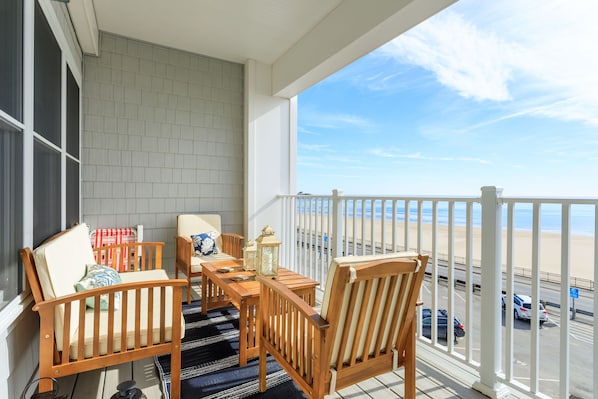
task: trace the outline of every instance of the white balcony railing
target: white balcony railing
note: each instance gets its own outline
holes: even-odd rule
[[[480,380],[473,387],[492,397],[499,397],[510,389],[539,397],[559,397],[580,396],[598,386],[598,370],[593,366],[598,358],[598,349],[593,343],[597,332],[592,320],[597,304],[594,277],[598,272],[596,228],[598,224],[598,199],[536,198],[505,198],[496,187],[483,187],[479,197],[345,196],[335,189],[331,195],[280,195],[283,226],[281,233],[283,264],[324,284],[330,259],[337,255],[382,253],[406,250],[413,250],[431,255],[422,296],[424,303],[436,315],[436,309],[447,309],[450,321],[457,315],[465,327],[466,335],[456,343],[450,327],[446,341],[437,336],[437,319],[433,317],[430,340],[424,337],[419,325],[420,341],[477,371]],[[532,299],[532,309],[537,309],[541,301],[552,309],[550,334],[557,336],[558,345],[548,354],[541,349],[549,338],[542,336],[538,312],[533,312],[529,327],[513,320],[513,301],[506,301],[505,309],[501,311],[501,294],[512,299],[513,293],[528,294]],[[588,320],[591,350],[586,346],[578,356],[571,344],[572,331],[570,290],[573,286],[581,291],[578,308]],[[579,368],[575,363],[585,356],[589,360]],[[572,375],[571,369],[583,370]]]

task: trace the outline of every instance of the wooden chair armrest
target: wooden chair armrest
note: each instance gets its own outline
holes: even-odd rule
[[[190,267],[191,262],[191,258],[193,254],[193,245],[192,241],[190,237],[180,236],[176,236],[175,239],[176,252],[175,256],[177,264],[187,265]]]
[[[260,365],[259,369],[260,391],[264,391],[266,387],[266,354],[270,353],[282,367],[302,389],[309,390],[315,376],[321,376],[325,371],[330,357],[322,352],[326,344],[326,334],[330,325],[316,310],[280,282],[260,276],[256,278],[260,284]],[[319,395],[313,397],[324,397]]]
[[[319,330],[324,330],[329,328],[329,323],[312,307],[296,294],[283,284],[273,279],[262,276],[257,276],[256,280],[260,282],[261,286],[261,292],[260,301],[266,302],[268,297],[273,293],[285,299],[289,305],[311,324],[315,326]],[[271,290],[271,294],[267,292],[267,289]],[[290,308],[288,311],[291,312]]]
[[[221,233],[222,243],[222,250],[223,252],[236,258],[242,258],[243,254],[242,255],[243,242],[244,238],[242,235],[234,233]]]
[[[162,254],[164,242],[136,242],[134,243],[124,243],[93,248],[94,255],[97,263],[110,266],[120,272],[138,271],[162,269]]]
[[[136,281],[138,282],[122,283],[103,287],[95,288],[43,301],[34,305],[32,310],[36,311],[40,311],[47,308],[53,308],[63,304],[72,303],[96,296],[107,294],[145,289],[165,287],[173,287],[186,286],[187,282],[185,279],[158,279],[160,280]]]

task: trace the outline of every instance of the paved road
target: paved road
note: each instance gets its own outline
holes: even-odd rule
[[[554,308],[554,305],[560,306],[560,284],[541,281],[540,296],[540,300],[550,303]],[[575,308],[579,311],[585,313],[593,313],[593,299],[594,291],[579,288],[579,298],[575,300]],[[530,278],[515,276],[514,289],[516,293],[525,294],[531,296]],[[465,282],[465,273],[463,265],[456,265],[454,273],[455,280]],[[445,279],[447,275],[447,269],[446,262],[439,262],[438,272],[440,279]],[[472,275],[472,283],[478,287],[482,288],[481,277],[476,268]],[[428,263],[427,272],[431,274],[431,263]],[[503,289],[507,279],[503,276]]]
[[[593,398],[592,387],[593,369],[587,365],[593,365],[593,318],[585,316],[579,316],[574,320],[570,322],[570,393],[577,398]],[[558,308],[548,307],[549,319],[539,330],[540,348],[539,359],[540,391],[554,398],[559,398],[559,378],[560,312]],[[531,348],[530,322],[521,320],[513,320],[513,375],[516,380],[526,385],[530,385]],[[472,351],[474,360],[479,361],[480,351],[480,296],[476,294],[473,299],[472,331],[466,332],[472,338]],[[457,289],[454,295],[455,315],[465,324],[465,298],[463,289]],[[438,307],[446,307],[447,301],[447,284],[439,284],[438,297]],[[422,292],[422,298],[425,303],[431,304],[430,289],[430,278],[425,280]],[[505,312],[499,308],[503,315],[503,353],[507,352],[506,341]],[[462,337],[454,349],[464,355],[466,339]]]

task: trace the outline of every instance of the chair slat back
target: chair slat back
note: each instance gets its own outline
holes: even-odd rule
[[[413,321],[415,306],[425,271],[416,253],[403,253],[380,257],[348,257],[335,259],[331,265],[329,280],[330,284],[326,287],[328,301],[323,304],[322,315],[330,324],[331,334],[328,338],[326,355],[329,359],[329,365],[337,370],[389,353],[393,350],[403,348],[407,339],[407,328],[402,328]]]

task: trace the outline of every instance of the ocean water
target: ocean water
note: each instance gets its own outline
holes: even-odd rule
[[[572,235],[595,236],[595,207],[591,205],[572,205],[570,216],[570,230]],[[540,208],[540,225],[542,231],[560,233],[562,220],[562,209],[560,204],[542,204]],[[533,226],[533,204],[517,203],[514,209],[514,226],[516,230],[526,230],[531,231]],[[357,200],[354,207],[353,201],[346,201],[346,214],[352,218],[354,212],[356,217],[361,218],[364,211],[366,219],[372,219],[372,208],[371,201],[366,201],[362,211],[362,200]],[[315,213],[317,209],[319,213],[328,214],[328,201],[319,201],[308,206],[299,202],[297,208],[298,213]],[[455,202],[453,216],[455,226],[466,226],[466,202]],[[448,202],[438,202],[437,211],[437,219],[439,224],[448,225],[449,214],[448,209]],[[433,217],[432,202],[424,202],[422,209],[422,223],[432,223]],[[481,208],[480,204],[474,204],[472,209],[473,223],[474,227],[481,227]],[[405,222],[405,209],[403,201],[398,201],[396,215],[397,221]],[[411,222],[417,222],[418,213],[417,208],[417,203],[409,204],[409,218]],[[382,216],[382,201],[375,201],[373,209],[375,220],[380,220]],[[392,201],[385,201],[385,220],[392,221]],[[505,204],[503,211],[502,223],[503,228],[507,227],[507,208]]]

